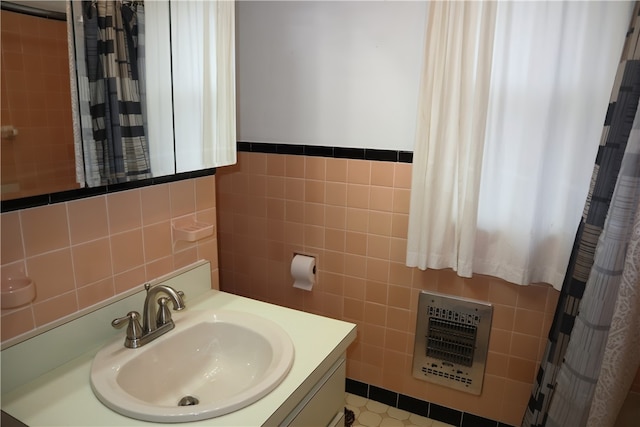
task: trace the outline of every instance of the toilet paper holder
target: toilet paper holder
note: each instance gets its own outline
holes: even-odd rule
[[[290,269],[291,275],[294,280],[293,287],[307,291],[311,291],[316,279],[316,260],[315,256],[295,252],[291,262],[291,267]]]

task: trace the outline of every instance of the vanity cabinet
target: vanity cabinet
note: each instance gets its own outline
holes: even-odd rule
[[[335,426],[344,425],[345,386],[346,368],[345,355],[343,354],[322,377],[291,413],[283,422],[280,426],[295,427],[307,427],[312,425],[321,426]]]
[[[289,373],[277,387],[259,400],[241,409],[215,418],[189,422],[189,427],[204,426],[342,426],[345,401],[345,356],[347,348],[356,339],[356,325],[346,322],[315,315],[211,289],[209,262],[199,261],[171,274],[153,281],[152,285],[161,284],[185,291],[187,310],[222,310],[256,313],[280,325],[290,337],[295,349],[294,361]],[[99,348],[112,341],[122,342],[122,331],[114,331],[110,323],[112,319],[142,306],[145,294],[143,290],[136,289],[105,302],[104,306],[80,313],[76,318],[63,319],[60,324],[29,337],[22,337],[20,342],[3,342],[1,371],[2,411],[31,427],[55,425],[78,426],[149,426],[148,422],[126,417],[109,409],[96,398],[90,386],[91,364]],[[121,351],[136,351],[123,346]],[[180,314],[174,313],[176,322]]]

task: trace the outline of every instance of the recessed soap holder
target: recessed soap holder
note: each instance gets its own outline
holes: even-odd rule
[[[0,304],[2,309],[7,309],[16,308],[28,304],[35,299],[36,292],[34,283],[29,277],[10,277],[2,279],[1,287]]]
[[[214,225],[197,221],[192,218],[184,218],[175,221],[173,225],[174,240],[181,240],[189,242],[194,242],[203,238],[213,235]]]

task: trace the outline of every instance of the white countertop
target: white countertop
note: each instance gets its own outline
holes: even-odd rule
[[[195,426],[250,426],[269,425],[286,416],[296,402],[289,398],[294,395],[299,400],[309,391],[324,371],[343,354],[356,335],[355,325],[222,292],[210,290],[190,301],[187,310],[229,310],[249,312],[263,316],[277,323],[290,335],[295,347],[295,359],[289,374],[277,388],[262,399],[236,412],[215,418],[188,423]],[[109,409],[97,400],[92,391],[89,381],[91,362],[99,348],[95,348],[36,378],[2,395],[2,410],[30,426],[132,426],[154,424],[125,417]],[[125,335],[121,333],[114,339],[123,340]],[[181,313],[174,313],[174,318],[178,320]],[[3,371],[9,367],[2,365]]]

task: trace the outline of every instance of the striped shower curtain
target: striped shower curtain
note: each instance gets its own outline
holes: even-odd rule
[[[145,134],[142,102],[140,88],[143,69],[138,58],[142,48],[137,30],[142,27],[144,12],[142,1],[116,1],[94,0],[83,2],[84,39],[86,62],[86,69],[89,85],[89,102],[94,143],[88,156],[85,152],[85,162],[90,161],[94,163],[85,169],[99,171],[99,185],[105,185],[142,179],[151,177],[148,143]]]
[[[639,346],[640,342],[640,277],[638,273],[638,236],[640,229],[638,206],[640,199],[640,116],[638,109],[640,94],[640,53],[638,43],[640,32],[640,4],[636,4],[615,82],[582,220],[578,230],[546,348],[522,425],[527,427],[546,426],[612,426],[640,360]],[[622,372],[622,365],[631,372]]]

